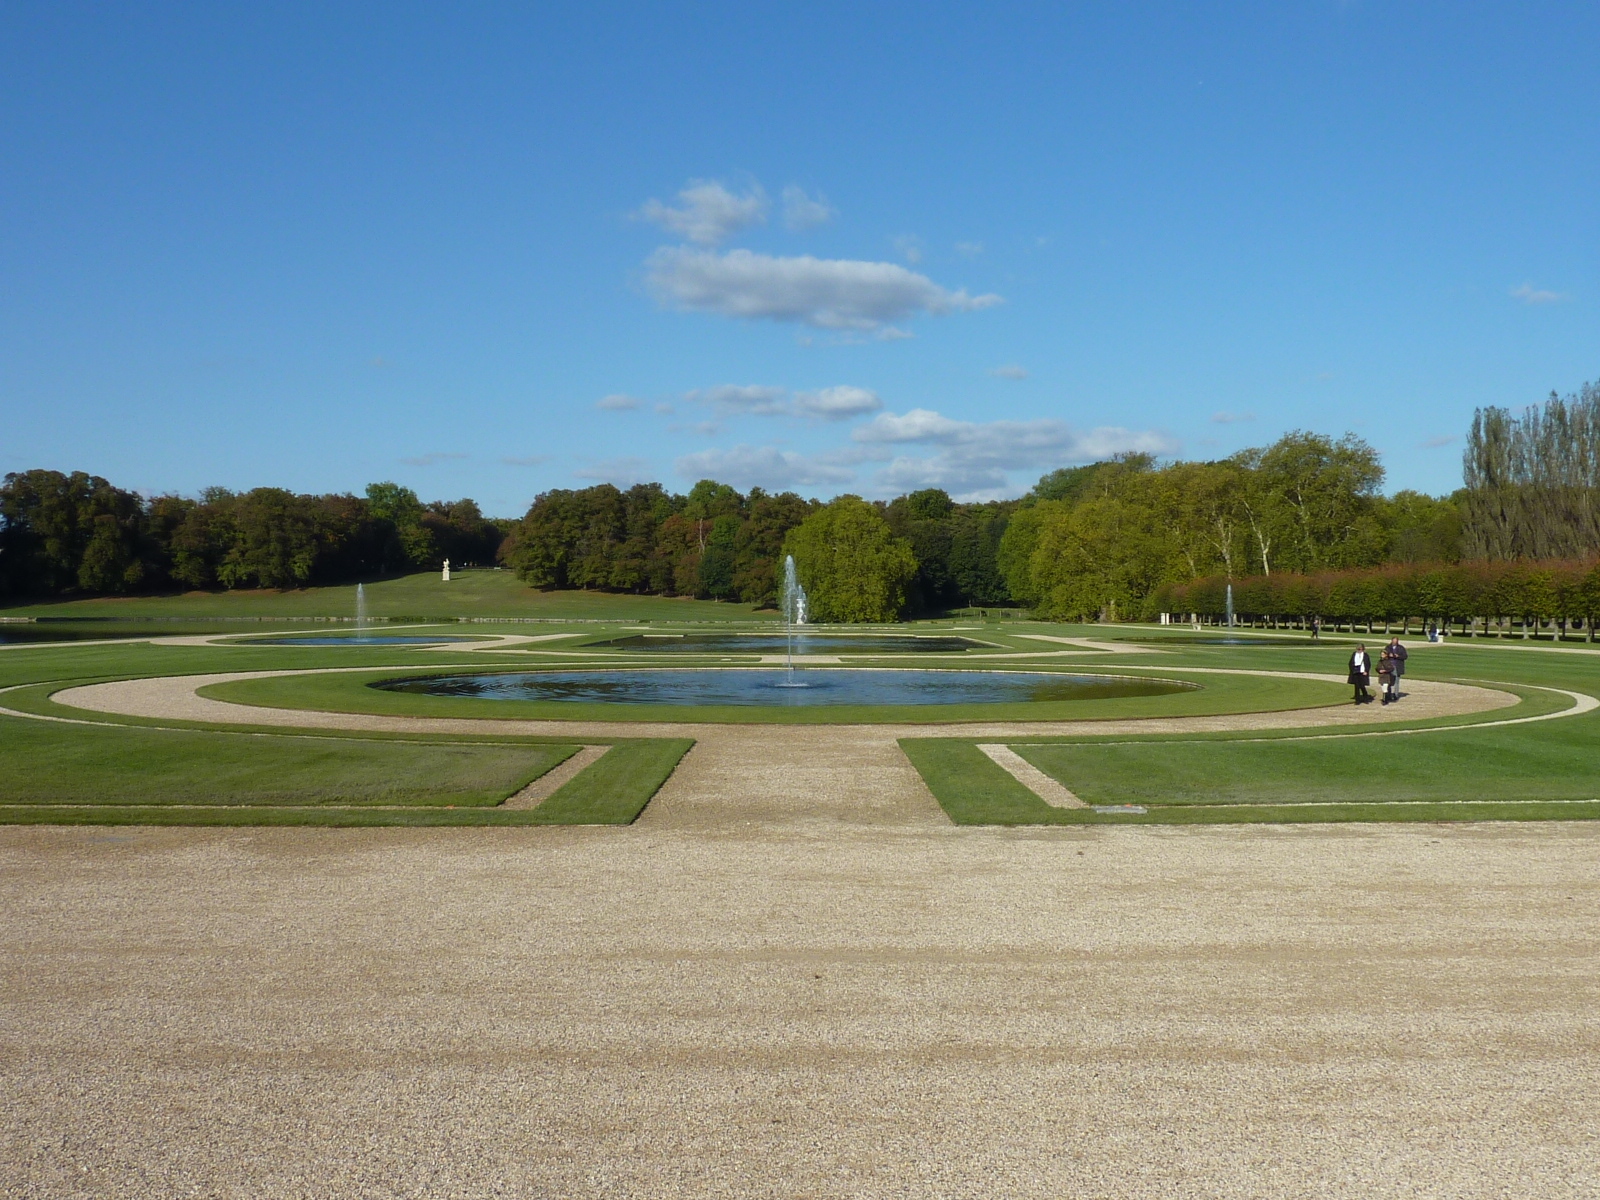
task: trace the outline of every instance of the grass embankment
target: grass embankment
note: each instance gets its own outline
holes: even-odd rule
[[[433,571],[374,581],[364,585],[367,612],[373,617],[526,618],[585,621],[772,621],[776,615],[769,611],[758,613],[749,606],[708,601],[573,591],[541,592],[527,586],[509,570],[475,570],[456,573],[448,584]],[[134,620],[157,618],[272,618],[291,619],[322,618],[352,619],[356,610],[356,586],[349,585],[284,591],[249,590],[157,596],[111,597],[44,603],[16,604],[0,609],[0,615],[60,618]]]

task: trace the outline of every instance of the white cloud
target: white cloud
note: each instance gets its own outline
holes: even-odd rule
[[[956,251],[964,257],[975,258],[981,255],[985,250],[984,242],[957,242],[954,247]]]
[[[605,411],[627,411],[636,410],[641,407],[642,402],[636,398],[625,394],[609,394],[596,401],[595,408]]]
[[[845,420],[880,410],[883,403],[873,391],[849,385],[838,385],[811,391],[791,392],[784,388],[764,385],[730,385],[690,391],[684,395],[687,401],[706,405],[725,415],[785,416],[827,421]]]
[[[1538,305],[1556,303],[1568,299],[1566,295],[1553,291],[1535,288],[1529,282],[1511,290],[1510,295],[1529,305]]]
[[[886,412],[867,425],[857,428],[852,435],[854,440],[867,443],[940,442],[957,440],[962,434],[980,428],[974,424],[950,419],[932,410],[912,409],[902,416]]]
[[[987,308],[1002,302],[998,294],[972,296],[963,290],[949,291],[922,275],[888,262],[819,259],[810,256],[776,257],[740,249],[722,253],[663,246],[647,261],[648,285],[661,302],[681,309],[712,312],[732,317],[798,322],[825,329],[873,332],[890,322],[922,312],[939,314]]]
[[[658,402],[653,407],[653,411],[659,415],[671,415],[675,413],[675,409],[673,405],[667,402]]]
[[[641,482],[648,482],[652,478],[653,468],[649,460],[635,456],[626,456],[617,458],[591,461],[573,473],[576,478],[608,483],[625,488]]]
[[[870,390],[848,385],[840,385],[809,392],[797,392],[793,400],[793,410],[798,415],[828,421],[844,420],[880,410],[883,406],[878,396]]]
[[[690,479],[713,478],[743,490],[756,486],[774,490],[810,485],[837,485],[852,482],[856,474],[854,467],[834,455],[807,456],[769,446],[751,446],[741,444],[725,450],[710,449],[683,456],[676,461],[675,468],[680,476]]]
[[[692,180],[678,194],[680,207],[672,207],[652,198],[643,205],[635,216],[659,225],[699,245],[714,246],[742,229],[765,221],[769,200],[758,184],[742,195],[733,194],[720,181]]]
[[[1082,432],[1056,419],[975,423],[952,419],[932,410],[914,409],[902,415],[886,413],[853,431],[852,439],[866,447],[882,448],[920,444],[938,449],[927,457],[903,454],[892,457],[879,476],[879,484],[896,491],[937,486],[968,498],[985,499],[1008,493],[1010,471],[1045,469],[1100,460],[1131,450],[1166,455],[1175,452],[1178,444],[1165,434],[1106,426]]]
[[[1029,378],[1029,372],[1020,365],[1010,364],[991,369],[988,373],[992,376],[1012,380],[1023,380]]]
[[[757,385],[730,385],[694,390],[685,394],[686,400],[707,405],[724,414],[755,415],[785,415],[789,412],[786,390],[780,387]]]
[[[539,454],[527,456],[502,456],[499,461],[503,464],[509,466],[528,467],[540,465],[548,461],[551,456],[547,454]]]
[[[837,212],[820,192],[813,199],[801,187],[791,184],[784,188],[782,194],[785,226],[790,230],[798,232],[808,230],[824,224],[836,216]]]
[[[410,466],[424,467],[447,461],[465,459],[469,457],[467,454],[458,452],[431,452],[418,456],[401,458],[401,463]]]
[[[1257,416],[1252,412],[1239,413],[1225,410],[1214,413],[1210,419],[1213,423],[1226,424],[1254,421]]]

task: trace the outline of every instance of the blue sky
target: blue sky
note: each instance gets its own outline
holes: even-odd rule
[[[1299,428],[1364,436],[1383,452],[1391,486],[1442,492],[1459,486],[1461,435],[1478,404],[1526,405],[1600,375],[1596,298],[1600,296],[1600,10],[1590,5],[1307,3],[1289,4],[321,5],[0,5],[0,470],[84,468],[149,493],[272,484],[320,493],[392,477],[429,498],[476,496],[490,514],[518,515],[539,490],[655,478],[681,490],[702,476],[826,496],[942,485],[960,496],[1016,495],[1047,469],[1128,448],[1210,459]]]

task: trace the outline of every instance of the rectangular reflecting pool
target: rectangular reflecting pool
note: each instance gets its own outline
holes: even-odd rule
[[[887,654],[914,653],[955,653],[977,648],[996,648],[991,644],[955,635],[864,634],[797,632],[792,642],[794,655]],[[784,633],[719,633],[641,634],[588,644],[583,648],[672,653],[772,655],[787,653],[791,643]]]

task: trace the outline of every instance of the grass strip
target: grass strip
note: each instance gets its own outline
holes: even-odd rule
[[[1328,799],[1317,788],[1371,789],[1384,783],[1363,773],[1370,764],[1343,748],[1308,754],[1303,762],[1260,760],[1261,746],[1236,748],[1248,757],[1219,756],[1209,759],[1191,745],[1152,757],[1158,745],[1119,746],[1113,763],[1096,763],[1105,747],[1017,747],[1020,754],[1092,804],[1142,804],[1147,813],[1110,813],[1050,807],[978,750],[975,741],[956,739],[902,739],[900,745],[951,820],[958,825],[1218,824],[1322,822],[1439,822],[1501,820],[1600,820],[1600,799],[1586,798],[1596,787],[1585,757],[1558,755],[1541,770],[1539,762],[1507,763],[1497,772],[1454,747],[1440,747],[1441,759],[1415,762],[1398,778],[1390,775],[1384,800]],[[1427,783],[1450,759],[1469,765]],[[1294,802],[1270,802],[1258,793],[1304,795]],[[1457,798],[1497,788],[1501,795],[1482,799]],[[1284,751],[1312,749],[1285,745]]]
[[[901,739],[898,743],[952,821],[958,825],[1002,824],[1009,825],[1053,823],[1052,814],[1064,811],[1052,807],[976,748],[976,742],[957,739]]]
[[[536,824],[631,824],[640,814],[694,743],[692,739],[638,739],[615,743],[611,749],[528,813]]]

